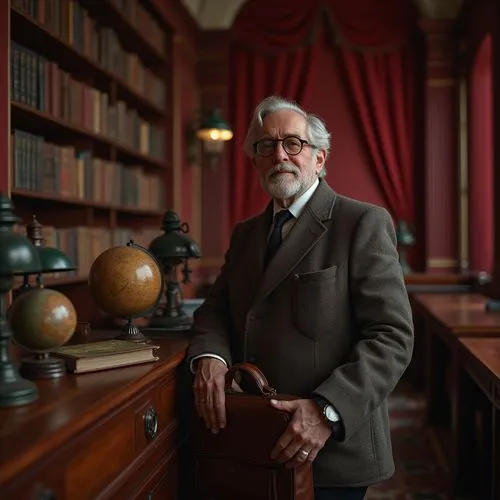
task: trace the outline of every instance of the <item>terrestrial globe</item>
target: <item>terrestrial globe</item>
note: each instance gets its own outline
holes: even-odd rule
[[[74,306],[65,295],[58,291],[46,288],[34,288],[22,294],[13,302],[8,315],[9,322],[15,342],[26,349],[32,351],[46,351],[64,345],[72,336],[75,330],[77,322],[77,316]]]
[[[50,354],[50,351],[65,344],[73,336],[77,323],[77,314],[71,301],[63,294],[55,290],[46,288],[33,288],[24,292],[15,299],[9,311],[8,318],[14,342],[33,354],[32,356],[22,359],[20,367],[20,372],[23,377],[30,379],[58,378],[66,375],[66,366],[64,360]]]
[[[101,310],[116,318],[127,318],[129,322],[122,337],[131,340],[145,340],[133,323],[131,319],[146,315],[157,306],[163,291],[163,275],[159,264],[155,257],[146,249],[130,241],[126,246],[119,246],[108,249],[98,256],[90,268],[88,284],[92,298]]]

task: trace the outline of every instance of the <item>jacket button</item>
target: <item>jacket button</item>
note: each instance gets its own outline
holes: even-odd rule
[[[294,280],[298,280],[299,278],[299,274],[294,274],[293,276]]]
[[[249,356],[248,358],[248,362],[255,364],[256,360],[256,357],[254,356]]]

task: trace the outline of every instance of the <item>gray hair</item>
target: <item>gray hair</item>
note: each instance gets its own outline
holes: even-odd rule
[[[308,113],[296,103],[277,96],[269,96],[259,103],[254,112],[244,143],[244,150],[249,157],[253,158],[255,154],[253,145],[256,137],[263,124],[263,120],[270,114],[284,109],[288,109],[296,112],[304,117],[307,123],[307,138],[310,143],[314,145],[316,149],[326,151],[325,161],[328,156],[330,151],[330,134],[326,128],[325,124],[320,117],[312,113]],[[318,177],[324,177],[326,174],[326,168],[324,165]]]

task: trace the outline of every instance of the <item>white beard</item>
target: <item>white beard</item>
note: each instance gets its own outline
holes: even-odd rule
[[[314,173],[311,179],[305,176],[296,166],[287,163],[278,165],[269,172],[265,178],[261,178],[261,184],[271,197],[283,200],[287,200],[295,197],[305,191],[314,181]],[[279,171],[284,172],[289,172],[291,173],[284,174],[272,175]]]
[[[302,188],[300,180],[293,174],[282,174],[284,175],[279,175],[262,183],[264,188],[273,198],[284,199],[288,199],[296,195],[300,190]]]

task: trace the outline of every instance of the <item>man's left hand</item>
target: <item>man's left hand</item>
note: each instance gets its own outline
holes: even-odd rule
[[[271,400],[271,404],[274,408],[294,414],[286,430],[280,438],[274,448],[270,457],[280,463],[286,463],[286,467],[292,468],[300,465],[304,463],[313,461],[332,433],[332,429],[323,416],[321,410],[315,402],[309,399],[301,399],[290,401],[283,401]]]

